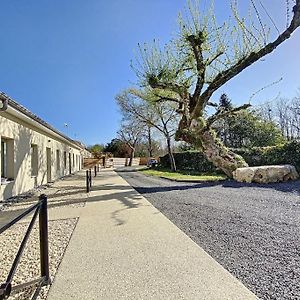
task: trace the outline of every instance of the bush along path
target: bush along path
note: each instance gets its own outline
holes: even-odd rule
[[[281,145],[265,147],[257,147],[246,149],[231,149],[236,153],[242,156],[248,164],[250,166],[273,165],[291,164],[296,167],[297,170],[300,174],[300,142],[292,141]],[[194,171],[201,172],[216,172],[217,170],[212,163],[208,161],[202,153],[198,151],[184,151],[186,152],[174,153],[175,160],[178,170]],[[161,167],[165,168],[169,168],[169,159],[167,155],[160,158],[160,163]]]

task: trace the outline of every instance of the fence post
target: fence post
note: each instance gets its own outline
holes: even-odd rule
[[[90,182],[89,177],[89,170],[86,170],[86,193],[89,193],[90,191],[90,183],[89,180]]]
[[[97,166],[95,164],[94,169],[94,174],[96,178],[97,175]]]
[[[47,201],[47,197],[44,193],[39,196],[39,200],[42,201],[39,213],[39,222],[40,244],[40,254],[41,276],[46,278],[44,284],[46,284],[50,283],[49,268],[49,260],[48,239],[48,222]]]
[[[89,185],[91,189],[92,186],[92,172],[90,168],[89,173]]]

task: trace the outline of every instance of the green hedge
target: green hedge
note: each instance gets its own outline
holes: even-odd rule
[[[176,164],[178,170],[196,171],[203,172],[215,172],[216,170],[212,163],[208,161],[202,153],[197,151],[185,151],[187,152],[174,153],[174,156]],[[170,163],[168,154],[160,158],[160,167],[165,168],[170,168]]]
[[[230,149],[238,154],[242,156],[250,166],[269,165],[290,164],[294,165],[300,173],[300,142],[292,141],[285,144],[276,146],[268,147],[257,147],[249,149]],[[186,170],[204,172],[213,172],[218,171],[205,157],[201,152],[195,151],[186,151],[188,152],[174,153],[174,155],[178,171],[179,170]],[[160,166],[164,168],[169,168],[170,166],[168,155],[166,155],[160,158]]]
[[[300,172],[300,142],[292,141],[285,144],[276,146],[268,147],[260,147],[262,148],[257,147],[250,149],[232,149],[236,153],[242,156],[250,166],[269,165],[291,164],[295,166],[298,172]]]

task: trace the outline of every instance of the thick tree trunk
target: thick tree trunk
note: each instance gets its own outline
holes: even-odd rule
[[[199,136],[199,139],[202,146],[202,150],[206,157],[210,161],[218,168],[222,170],[225,174],[231,178],[233,177],[233,172],[238,168],[243,167],[247,167],[248,165],[242,157],[229,150],[216,136],[215,132],[211,129],[201,133]]]
[[[176,172],[176,164],[172,149],[171,144],[171,140],[168,136],[167,138],[167,145],[169,158],[170,162],[171,170],[174,172]]]
[[[215,166],[224,172],[228,177],[233,178],[233,172],[238,168],[243,167],[247,167],[248,165],[242,157],[229,150],[217,136],[216,132],[207,126],[206,122],[203,118],[195,119],[188,122],[185,118],[182,118],[180,122],[178,131],[176,133],[176,140],[182,140],[193,145],[197,148],[202,151],[208,160]],[[188,126],[189,130],[185,130]]]

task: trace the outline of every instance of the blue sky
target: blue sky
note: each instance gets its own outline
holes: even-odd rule
[[[114,99],[115,95],[135,81],[135,76],[130,67],[130,60],[134,58],[134,53],[138,42],[151,41],[154,37],[166,42],[176,32],[178,12],[184,8],[185,1],[179,0],[22,0],[0,0],[0,17],[1,21],[0,34],[1,43],[0,50],[0,89],[41,117],[59,130],[87,144],[106,143],[115,137],[120,118]],[[252,93],[283,76],[283,81],[256,96],[253,103],[257,104],[273,98],[280,92],[282,97],[294,97],[300,84],[300,28],[291,38],[263,61],[256,64],[231,81],[216,94],[215,99],[222,92],[226,92],[236,104],[247,101]],[[218,16],[222,18],[228,16],[227,1],[216,0],[215,5]],[[284,22],[281,5],[272,5],[272,13],[278,22]],[[286,1],[277,0],[275,2],[281,4]],[[63,123],[68,123],[69,127],[65,129]],[[266,0],[267,5],[275,1]]]

